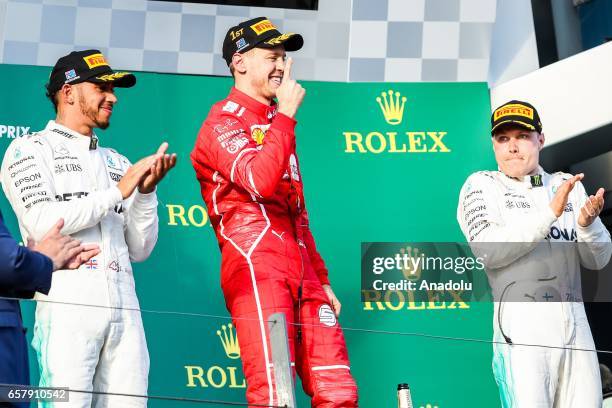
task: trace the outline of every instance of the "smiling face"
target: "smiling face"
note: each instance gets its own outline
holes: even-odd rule
[[[114,93],[114,87],[112,83],[103,83],[103,84],[87,82],[83,82],[74,86],[76,89],[76,95],[80,112],[85,125],[94,128],[107,129],[110,123],[110,118],[112,114],[113,106],[118,100]]]
[[[493,148],[496,160],[501,171],[508,176],[517,178],[536,173],[539,165],[539,152],[542,148],[544,144],[544,135],[515,125],[511,125],[502,127],[496,131],[493,137]]]
[[[283,46],[279,46],[274,48],[255,48],[243,54],[234,54],[233,63],[237,88],[246,90],[248,94],[256,99],[271,102],[276,95],[276,91],[281,83],[286,57],[286,53]]]

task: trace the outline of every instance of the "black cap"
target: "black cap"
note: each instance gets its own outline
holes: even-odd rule
[[[492,127],[491,134],[494,135],[496,129],[505,124],[510,124],[510,123],[541,133],[542,131],[542,124],[538,113],[534,106],[526,102],[516,100],[512,100],[502,105],[495,109],[491,117],[491,125]]]
[[[54,94],[65,84],[75,84],[85,82],[104,83],[108,83],[112,82],[116,87],[132,87],[136,82],[136,77],[132,74],[128,72],[116,72],[112,70],[102,53],[98,50],[92,49],[93,50],[74,51],[58,60],[53,68],[47,85],[47,89],[50,94]]]
[[[283,44],[286,51],[296,51],[302,48],[304,42],[303,38],[300,34],[292,33],[281,34],[271,21],[265,17],[259,17],[242,22],[236,26],[230,28],[226,34],[223,44],[223,56],[229,67],[234,53],[243,53],[256,47],[263,48],[273,48]]]

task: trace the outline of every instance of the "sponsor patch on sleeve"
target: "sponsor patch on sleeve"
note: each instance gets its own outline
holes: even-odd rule
[[[223,108],[222,109],[223,111],[231,113],[235,113],[238,110],[239,106],[237,103],[231,101],[227,101]]]

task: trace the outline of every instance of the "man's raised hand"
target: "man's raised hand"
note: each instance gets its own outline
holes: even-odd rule
[[[590,195],[581,209],[578,220],[578,224],[583,227],[586,227],[592,224],[599,215],[603,209],[604,205],[604,196],[605,190],[600,187],[595,195]]]
[[[146,194],[152,192],[157,184],[176,163],[176,154],[169,155],[165,153],[168,147],[168,143],[164,142],[160,146],[155,154],[146,157],[140,160],[129,168],[117,185],[124,199],[129,198],[138,187],[141,193]]]
[[[557,190],[553,198],[550,203],[550,207],[554,213],[557,218],[561,216],[567,204],[569,194],[573,189],[576,183],[584,178],[584,174],[580,173],[565,181]]]
[[[305,90],[298,82],[291,78],[291,71],[293,63],[292,58],[288,58],[283,71],[283,77],[281,83],[276,92],[276,95],[278,103],[278,112],[279,112],[289,117],[293,118],[301,104],[305,95]]]
[[[156,154],[156,159],[150,168],[150,172],[146,174],[139,185],[139,192],[145,194],[153,192],[156,186],[175,165],[177,158],[176,154],[167,154],[168,143],[164,142],[160,146]]]

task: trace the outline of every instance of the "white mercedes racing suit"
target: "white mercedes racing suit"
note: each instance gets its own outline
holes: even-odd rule
[[[612,251],[610,235],[598,217],[589,227],[580,227],[577,222],[581,209],[587,198],[583,185],[577,182],[562,215],[557,218],[549,206],[556,189],[572,175],[561,173],[549,174],[539,168],[539,174],[518,179],[509,177],[500,172],[484,171],[472,174],[465,183],[460,194],[457,217],[463,233],[477,256],[484,256],[486,269],[494,300],[494,347],[493,370],[499,388],[503,407],[538,408],[595,408],[601,406],[602,394],[597,356],[595,352],[524,346],[518,343],[574,348],[595,349],[582,300],[582,291],[580,277],[580,264],[591,270],[601,270],[609,261]]]
[[[149,359],[140,312],[126,309],[139,309],[131,263],[145,260],[153,250],[158,236],[157,200],[155,193],[145,195],[136,192],[125,201],[116,185],[131,164],[127,159],[113,150],[97,146],[97,139],[84,136],[51,121],[43,131],[13,141],[3,157],[1,175],[3,188],[18,218],[23,239],[31,238],[37,241],[62,217],[66,222],[62,232],[83,242],[99,244],[102,252],[77,270],[56,271],[53,276],[51,289],[47,297],[38,293],[33,345],[37,353],[40,370],[40,387],[67,387],[77,390],[147,395]],[[146,407],[146,398],[118,397],[71,392],[68,403],[57,404],[62,407]],[[84,304],[100,307],[79,306]]]

